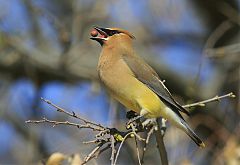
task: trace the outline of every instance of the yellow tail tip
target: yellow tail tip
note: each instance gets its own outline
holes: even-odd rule
[[[202,142],[200,145],[201,148],[205,148],[205,144]]]

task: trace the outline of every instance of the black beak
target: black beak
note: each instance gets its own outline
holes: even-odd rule
[[[101,44],[102,46],[105,40],[106,41],[108,36],[110,36],[106,33],[110,30],[106,28],[96,27],[95,25],[94,29],[101,35],[99,35],[95,37],[90,37],[90,39],[95,40]]]

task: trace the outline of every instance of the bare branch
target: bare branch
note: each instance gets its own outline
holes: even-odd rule
[[[108,144],[108,145],[100,150],[98,151],[100,152],[96,153],[96,158],[103,152],[109,149],[110,149],[111,145],[112,144]]]
[[[50,101],[43,98],[40,99],[56,109],[56,111],[63,113],[69,116],[80,120],[85,124],[80,124],[67,121],[60,121],[50,120],[44,117],[42,120],[29,120],[25,123],[36,123],[34,124],[43,123],[48,123],[53,124],[53,127],[60,125],[67,125],[76,127],[80,129],[83,128],[90,129],[94,131],[98,131],[96,135],[95,134],[95,139],[90,141],[84,142],[86,144],[98,144],[84,159],[82,164],[86,164],[88,162],[93,158],[97,157],[103,152],[111,148],[112,152],[110,159],[112,165],[116,164],[121,149],[126,139],[130,137],[134,137],[135,139],[137,154],[139,164],[143,163],[144,153],[146,151],[146,147],[149,142],[150,137],[153,133],[156,127],[157,128],[155,134],[156,139],[161,159],[163,165],[168,165],[167,155],[163,140],[164,132],[163,134],[161,130],[159,124],[155,125],[150,125],[150,127],[143,128],[141,120],[135,120],[128,125],[130,130],[123,132],[118,131],[116,128],[108,128],[83,118],[73,112],[70,112],[54,104]],[[216,96],[210,99],[195,103],[186,105],[182,107],[204,106],[207,103],[215,101],[218,101],[223,98],[228,97],[235,97],[234,93],[230,93],[222,96]],[[140,159],[140,155],[139,150],[138,141],[144,141],[145,143],[142,159]],[[147,138],[145,139],[138,135],[139,132],[143,132],[150,129],[147,134]],[[117,152],[116,152],[115,145],[120,142]]]
[[[97,128],[90,126],[92,125],[83,125],[67,121],[60,121],[50,120],[44,117],[43,118],[42,120],[28,120],[24,122],[27,123],[33,123],[37,124],[42,123],[49,123],[53,124],[53,128],[54,127],[58,125],[65,125],[74,126],[78,128],[78,129],[85,128],[91,129],[95,131],[100,131],[102,130]]]
[[[133,136],[134,134],[136,138],[141,141],[145,141],[145,139],[141,137],[141,136],[137,134],[135,126],[134,127],[133,123],[131,123],[130,126],[132,130]]]
[[[141,165],[141,162],[139,148],[137,138],[135,136],[134,140],[135,138],[136,149],[138,161],[139,165]]]
[[[150,138],[154,131],[155,127],[153,126],[154,127],[150,127],[152,128],[148,131],[145,143],[144,144],[143,152],[141,161],[142,165],[144,163],[144,159],[143,161],[145,154],[147,145],[148,145]]]
[[[44,117],[43,118],[42,120],[29,120],[25,122],[28,123],[33,123],[37,124],[42,123],[49,123],[53,125],[53,127],[57,126],[58,125],[65,125],[74,126],[80,129],[83,128],[90,129],[94,131],[98,131],[93,140],[85,142],[82,143],[87,144],[97,144],[97,145],[87,156],[86,155],[82,164],[86,164],[88,162],[93,158],[94,158],[98,157],[101,153],[111,148],[112,150],[112,154],[110,160],[111,160],[111,164],[116,164],[119,153],[123,144],[128,137],[135,137],[135,140],[144,141],[146,140],[137,134],[138,132],[142,132],[145,130],[141,127],[141,123],[130,124],[130,130],[123,132],[118,131],[116,128],[110,128],[106,127],[83,118],[79,116],[74,112],[70,112],[54,104],[50,101],[43,98],[40,99],[42,100],[48,104],[56,109],[56,111],[64,113],[64,114],[77,119],[78,119],[85,124],[80,124],[67,121],[60,121],[50,120]],[[114,160],[114,157],[116,152],[115,147],[116,144],[121,142],[116,156]],[[139,162],[141,163],[139,154],[138,145],[137,147],[137,151]],[[136,144],[137,146],[137,141]]]
[[[155,131],[155,135],[157,143],[157,147],[160,155],[162,165],[168,165],[168,161],[166,149],[163,141],[163,134],[162,136],[159,124],[159,120],[157,120],[157,130]]]
[[[85,164],[90,160],[95,157],[96,157],[95,153],[99,150],[104,143],[101,143],[96,147],[84,158],[84,162],[81,164]]]
[[[115,141],[114,136],[111,135],[111,147],[112,151],[110,159],[111,163],[111,165],[115,164],[114,163],[114,157],[116,152],[115,147]]]
[[[81,117],[74,112],[72,110],[72,113],[71,113],[56,105],[51,102],[50,101],[43,98],[40,99],[43,100],[43,101],[57,109],[58,112],[61,112],[67,114],[67,115],[80,120],[87,124],[91,124],[96,126],[100,128],[102,128],[103,132],[105,129],[105,127],[99,124],[97,124]]]
[[[132,136],[132,132],[129,132],[129,133],[125,135],[121,143],[120,144],[116,154],[115,161],[114,160],[114,165],[116,165],[119,154],[124,142],[125,142],[126,139],[130,136]]]
[[[206,103],[214,102],[215,101],[219,101],[224,98],[228,97],[233,98],[237,97],[231,92],[232,93],[229,93],[225,95],[220,96],[216,96],[210,99],[205,100],[198,102],[190,104],[184,105],[182,106],[185,108],[187,108],[197,106],[205,106]]]

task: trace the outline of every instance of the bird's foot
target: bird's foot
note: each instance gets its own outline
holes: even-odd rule
[[[156,118],[149,118],[151,119],[146,119],[146,120],[142,122],[142,125],[144,129],[148,130],[149,128],[157,126],[157,123]]]
[[[143,129],[148,130],[154,127],[155,131],[156,130],[158,129],[157,118],[153,118],[149,119],[146,119],[146,120],[142,122],[142,125]],[[160,122],[160,127],[161,133],[164,137],[166,130],[166,122],[167,120],[163,118],[160,118],[161,124]]]
[[[127,119],[131,119],[138,116],[139,115],[135,112],[133,111],[127,111],[126,116]]]
[[[141,124],[140,119],[142,116],[137,116],[132,118],[127,122],[126,127],[128,129],[129,129],[131,124],[135,125],[136,126],[140,124]]]
[[[140,119],[144,116],[142,115],[138,115],[136,112],[132,111],[128,111],[126,115],[126,118],[130,119],[129,120],[126,124],[126,128],[129,129],[134,126],[136,130],[142,129],[141,119],[140,121]]]

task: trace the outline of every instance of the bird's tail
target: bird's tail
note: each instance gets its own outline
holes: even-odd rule
[[[181,122],[185,127],[185,130],[184,130],[189,137],[200,147],[203,148],[205,147],[205,144],[203,142],[194,132],[187,124],[183,119]]]

